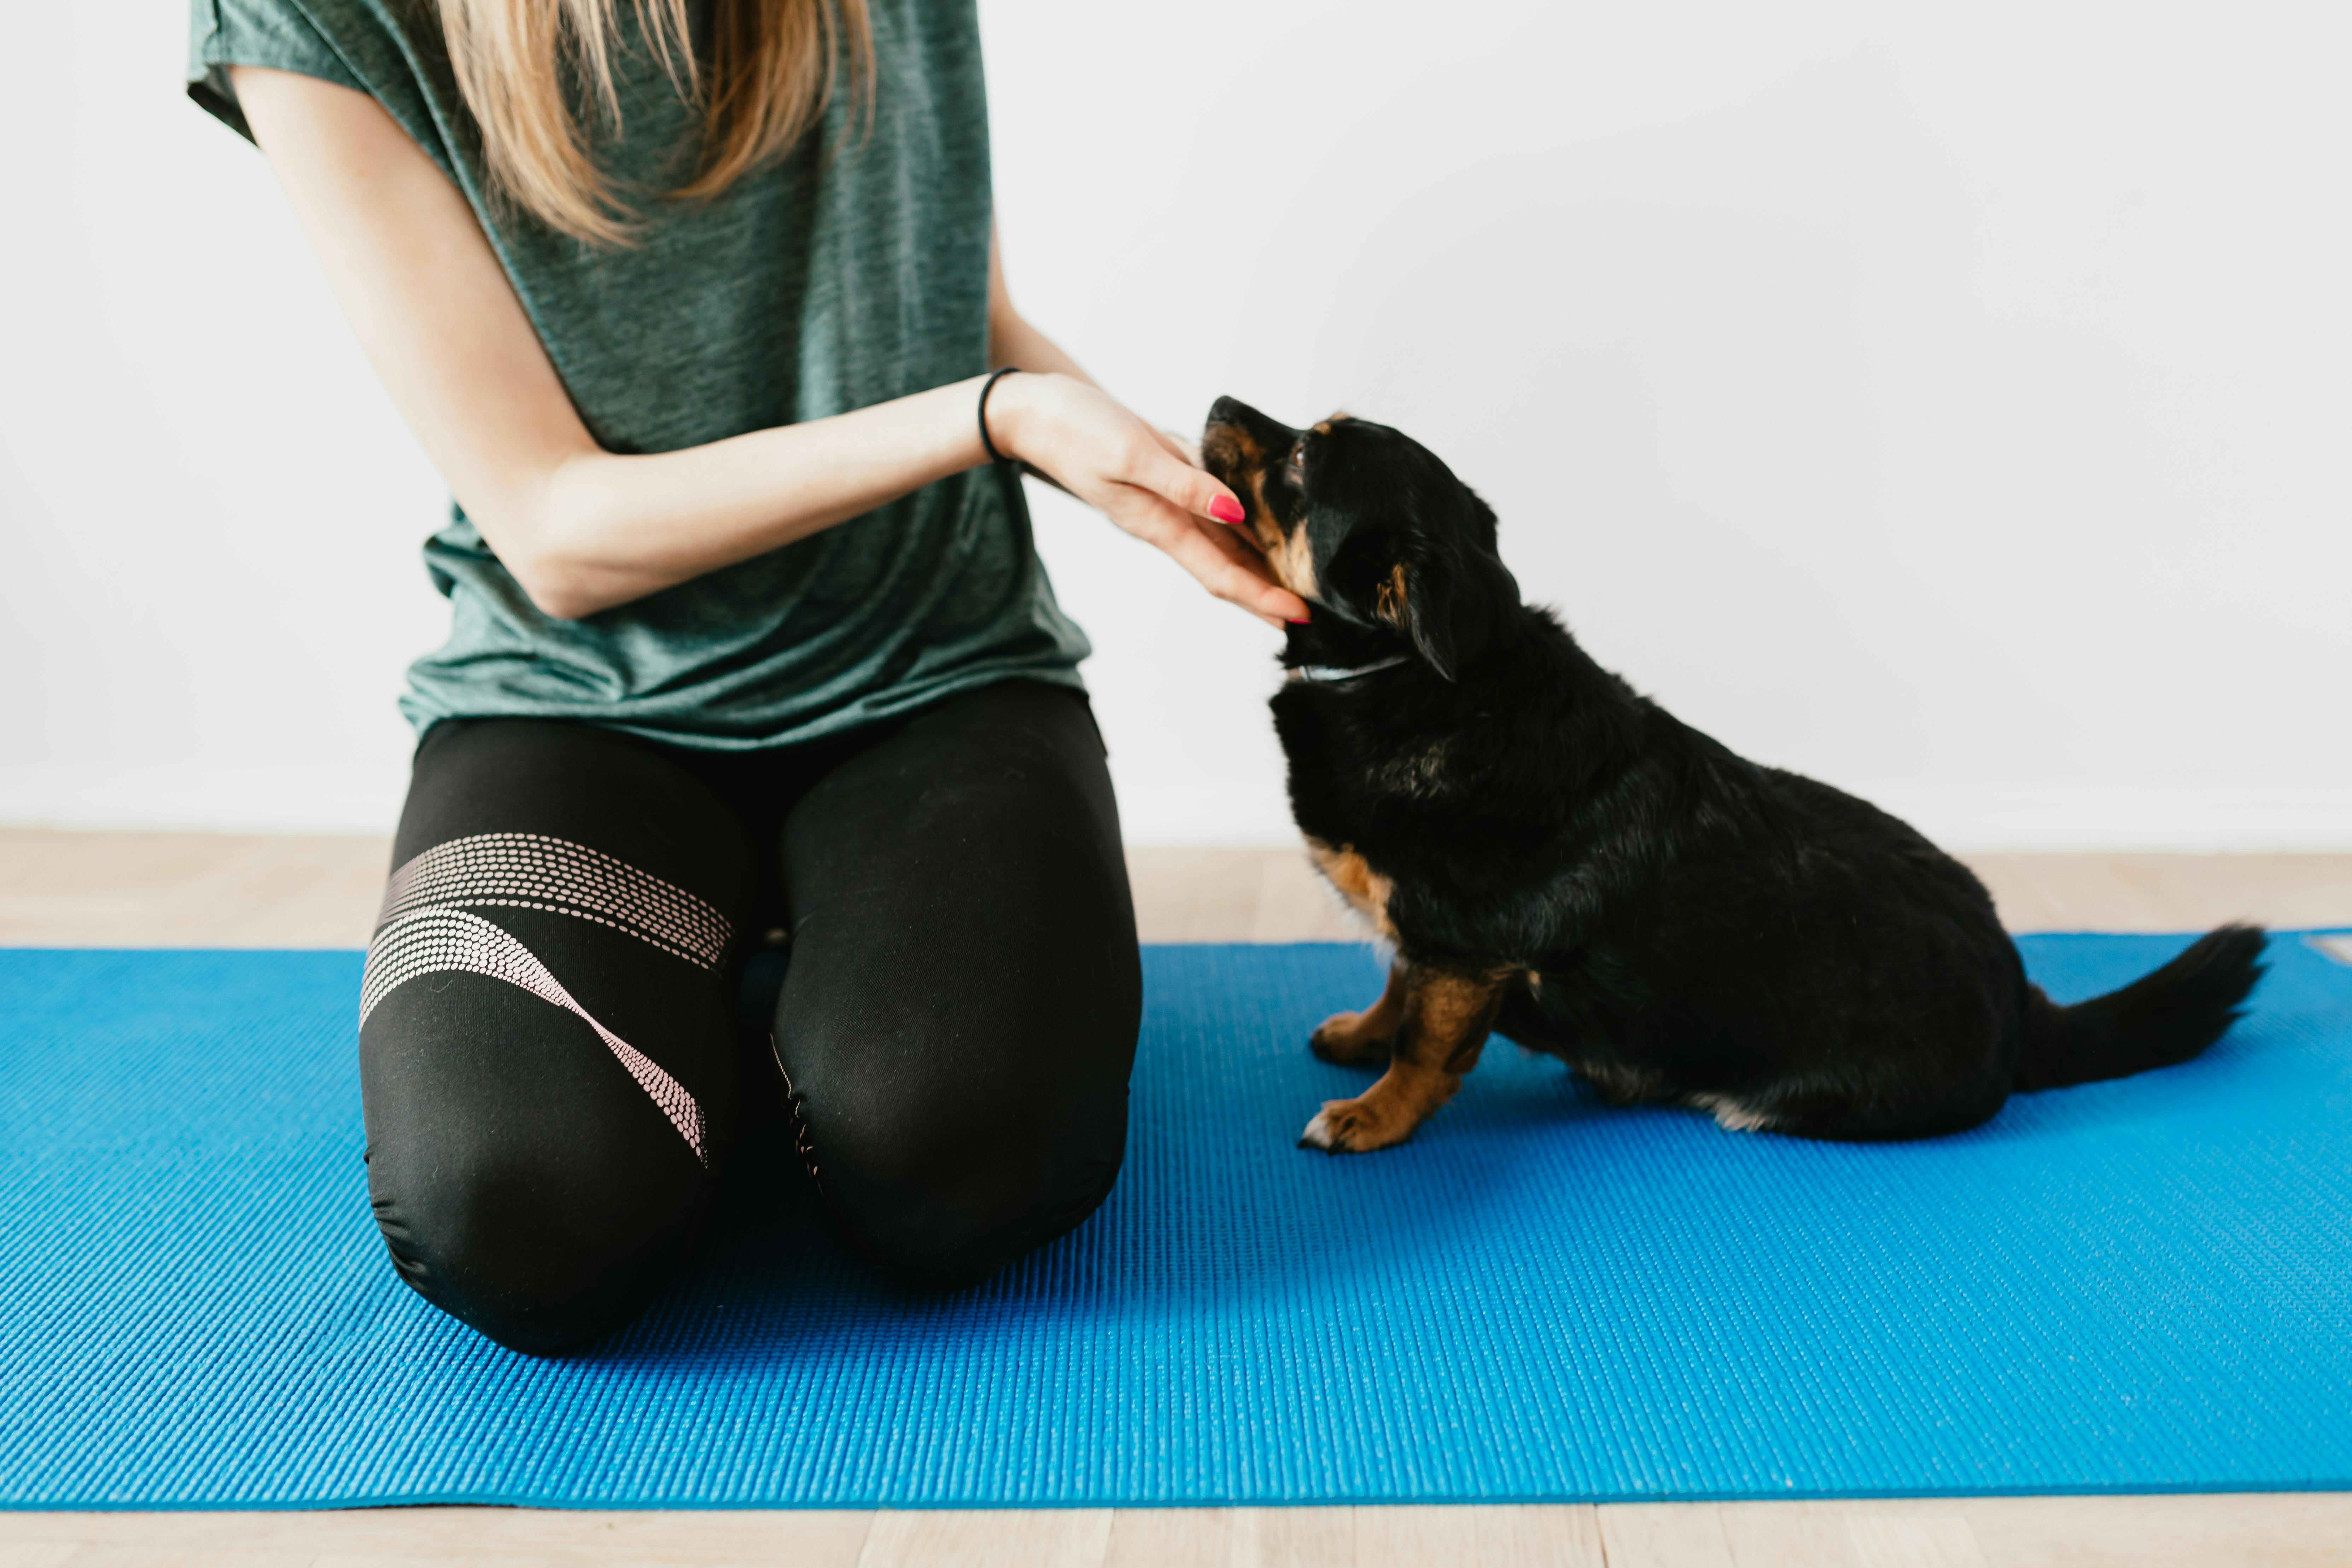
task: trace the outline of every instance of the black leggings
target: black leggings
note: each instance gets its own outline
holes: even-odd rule
[[[696,1240],[732,1146],[764,1112],[793,1117],[802,1154],[848,1242],[893,1277],[924,1288],[971,1284],[1076,1224],[1103,1200],[1120,1165],[1141,989],[1133,912],[1101,742],[1081,694],[1013,680],[839,739],[751,754],[685,751],[577,722],[526,720],[444,721],[420,746],[363,986],[361,1058],[373,1209],[399,1273],[427,1300],[508,1347],[541,1354],[573,1349],[635,1317]],[[736,1022],[744,973],[776,967],[759,942],[776,928],[790,932],[781,990],[747,1031]]]

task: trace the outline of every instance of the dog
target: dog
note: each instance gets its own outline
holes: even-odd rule
[[[1244,530],[1277,581],[1310,604],[1309,620],[1288,627],[1272,715],[1286,758],[1292,813],[1323,876],[1395,951],[1384,993],[1367,1009],[1326,1019],[1309,1043],[1323,1060],[1385,1069],[1362,1095],[1327,1102],[1307,1125],[1300,1146],[1358,1153],[1399,1144],[1454,1094],[1491,1032],[1561,1058],[1612,1104],[1673,1104],[1709,1112],[1723,1128],[1839,1141],[1903,1140],[1957,1132],[1989,1120],[2012,1093],[2105,1079],[2189,1060],[2225,1032],[2263,971],[2260,927],[2224,925],[2121,991],[2065,1007],[2032,985],[1979,880],[1905,823],[1825,784],[1743,759],[1597,666],[1550,611],[1527,605],[1496,548],[1496,515],[1433,453],[1396,429],[1341,416],[1297,430],[1227,396],[1213,406],[1201,443],[1205,466],[1244,502]]]

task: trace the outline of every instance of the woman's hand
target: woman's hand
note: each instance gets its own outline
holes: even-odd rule
[[[1276,626],[1307,618],[1307,606],[1297,595],[1271,582],[1260,552],[1234,528],[1245,515],[1238,498],[1189,458],[1177,438],[1154,429],[1099,389],[1071,375],[1024,372],[1000,380],[987,399],[989,432],[998,449],[1030,465],[1125,530],[1171,556],[1213,594]]]

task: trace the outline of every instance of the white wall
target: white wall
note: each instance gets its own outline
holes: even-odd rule
[[[2325,5],[1654,5],[985,1],[1003,227],[1016,297],[1103,379],[1162,423],[1192,426],[1222,391],[1297,421],[1344,406],[1418,433],[1496,502],[1519,580],[1638,685],[1748,753],[1867,793],[1958,846],[2352,848],[2352,105],[2340,84],[2352,24]],[[441,492],[359,359],[258,158],[179,99],[179,0],[142,0],[134,30],[110,8],[37,7],[15,23],[21,71],[0,116],[0,820],[383,828],[395,806],[407,738],[389,709],[401,668],[445,620],[413,559]],[[1098,643],[1089,669],[1136,842],[1283,842],[1280,765],[1262,712],[1275,638],[1087,513],[1043,495],[1039,529],[1059,587]]]

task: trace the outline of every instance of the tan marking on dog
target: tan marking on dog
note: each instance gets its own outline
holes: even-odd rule
[[[1237,426],[1222,425],[1214,426],[1203,442],[1203,458],[1213,467],[1223,467],[1236,477],[1246,511],[1245,525],[1277,584],[1307,600],[1319,602],[1308,533],[1303,525],[1286,533],[1266,500],[1265,487],[1266,453],[1253,436]]]
[[[1463,1077],[1475,1067],[1501,999],[1504,984],[1516,969],[1465,973],[1407,964],[1403,1014],[1394,1040],[1389,1070],[1360,1097],[1326,1102],[1302,1133],[1301,1143],[1336,1153],[1369,1152],[1402,1142],[1456,1091]]]
[[[1267,551],[1267,557],[1278,581],[1302,598],[1315,600],[1318,596],[1318,585],[1307,530],[1302,521],[1282,539],[1277,547]]]
[[[1401,959],[1391,963],[1382,994],[1369,1007],[1360,1012],[1342,1012],[1327,1018],[1310,1036],[1310,1047],[1318,1058],[1336,1064],[1367,1066],[1386,1064],[1392,1042],[1402,1019],[1407,984],[1407,967]]]
[[[1401,627],[1406,624],[1409,609],[1407,570],[1402,563],[1392,567],[1390,576],[1377,589],[1373,613],[1377,617]]]
[[[1278,584],[1308,600],[1317,600],[1317,583],[1307,530],[1301,525],[1286,536],[1265,497],[1263,468],[1249,469],[1245,477],[1249,524],[1255,542]]]
[[[1394,889],[1392,880],[1372,870],[1361,856],[1348,846],[1336,847],[1319,839],[1309,837],[1307,843],[1316,866],[1326,879],[1357,912],[1365,917],[1379,934],[1393,942],[1397,935],[1386,911]]]
[[[1335,413],[1312,427],[1315,433],[1328,435],[1336,424],[1349,421],[1353,417],[1350,414],[1342,411]]]
[[[1410,1039],[1399,1045],[1399,1054],[1462,1075],[1474,1068],[1506,984],[1520,972],[1513,966],[1470,973],[1416,966],[1410,976],[1407,1006]]]
[[[1280,532],[1264,496],[1264,471],[1262,467],[1253,467],[1244,471],[1243,477],[1247,513],[1246,521],[1254,542],[1263,553],[1268,553],[1280,543]]]
[[[1229,457],[1239,458],[1234,466],[1259,467],[1264,461],[1264,450],[1253,434],[1239,425],[1220,423],[1206,432],[1202,444],[1204,458],[1224,463]]]

